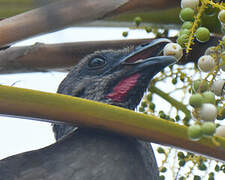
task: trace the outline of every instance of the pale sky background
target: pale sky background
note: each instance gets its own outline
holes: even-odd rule
[[[11,155],[16,154],[30,150],[38,149],[46,146],[54,142],[55,142],[50,123],[19,119],[15,118],[11,118],[0,116],[0,159],[4,158]],[[67,28],[67,29],[53,33],[48,34],[37,37],[17,43],[15,46],[26,45],[31,45],[37,42],[48,43],[76,42],[79,41],[104,40],[125,39],[122,35],[122,32],[128,30],[128,28]],[[10,85],[14,84],[14,86],[19,87],[44,91],[47,92],[56,92],[59,84],[66,75],[68,73],[49,72],[51,73],[30,73],[7,75],[0,75],[0,84],[5,85]],[[153,37],[153,34],[148,34],[142,30],[131,30],[129,34],[128,38],[132,39],[141,38],[149,38]],[[171,31],[172,35],[177,32]],[[170,106],[165,105],[165,109]],[[221,174],[221,179],[223,179],[223,174]],[[168,90],[171,88],[167,86]],[[160,99],[156,101],[161,101]]]

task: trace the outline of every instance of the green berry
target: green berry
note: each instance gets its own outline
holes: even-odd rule
[[[177,38],[177,42],[181,47],[185,47],[185,43],[189,42],[188,41],[189,36],[187,34],[183,34],[181,35]]]
[[[202,133],[201,126],[196,124],[197,125],[192,125],[188,127],[188,131],[187,134],[188,132],[188,137],[192,140],[198,140],[202,137]]]
[[[161,180],[165,180],[165,176],[164,175],[160,175],[159,179]]]
[[[198,167],[199,170],[204,171],[208,168],[207,167],[204,163],[201,163]]]
[[[164,111],[161,110],[160,112],[159,110],[159,114],[165,114]]]
[[[214,172],[211,172],[210,171],[209,176],[214,177]]]
[[[213,176],[209,176],[208,180],[215,180],[215,177]]]
[[[185,157],[184,153],[182,152],[178,152],[178,154],[177,154],[179,159],[184,159]]]
[[[152,94],[150,92],[146,97],[146,98],[149,102],[152,101]]]
[[[160,118],[166,119],[166,114],[162,111],[160,111],[159,114]]]
[[[224,164],[220,166],[220,170],[225,170],[225,164]]]
[[[177,78],[173,78],[172,80],[172,84],[174,84],[174,86],[177,82]]]
[[[175,120],[178,121],[180,120],[180,116],[178,115],[176,115]]]
[[[199,42],[205,42],[209,40],[210,36],[210,32],[207,28],[203,27],[199,27],[196,31],[196,37]]]
[[[216,102],[215,102],[217,106],[220,102],[220,100],[218,99],[216,99]]]
[[[220,170],[220,169],[219,165],[216,165],[214,169],[215,169],[216,172],[219,172]]]
[[[199,93],[191,95],[190,99],[189,100],[189,104],[195,108],[200,107],[201,107],[203,100],[203,96],[202,98],[201,94],[197,94]]]
[[[126,31],[125,30],[122,34],[123,37],[127,37],[128,36],[128,32]]]
[[[134,19],[134,23],[135,21],[136,26],[139,26],[142,21],[142,18],[138,16],[139,17],[135,17]]]
[[[179,177],[179,180],[186,180],[184,176],[180,176],[182,177]]]
[[[185,126],[189,126],[190,118],[191,117],[185,116],[182,121],[183,121],[183,122]]]
[[[187,153],[187,158],[193,158],[195,156],[194,153],[188,152]]]
[[[225,173],[225,165],[223,165],[225,164],[221,165],[220,170],[224,171],[222,172]]]
[[[157,153],[164,154],[165,153],[164,149],[162,147],[158,147],[157,151],[159,152]]]
[[[197,175],[195,175],[194,178],[194,180],[201,180],[201,177]]]
[[[216,128],[219,128],[217,127],[222,126],[218,123],[216,123]]]
[[[170,120],[171,122],[171,120],[170,116],[169,116],[165,114],[165,118],[166,120]]]
[[[144,107],[140,106],[142,107],[139,107],[138,111],[139,109],[139,112],[144,112],[145,111]]]
[[[180,80],[183,82],[184,82],[185,76],[183,72],[180,76]]]
[[[192,85],[192,89],[195,93],[199,92],[203,92],[208,90],[209,89],[209,85],[207,81],[205,79],[204,81],[199,79],[200,80],[195,80]]]
[[[179,166],[182,167],[184,166],[186,162],[184,161],[186,160],[182,159],[179,161]]]
[[[145,108],[146,106],[147,108],[147,102],[146,101],[142,101],[141,106]]]
[[[191,32],[190,29],[181,29],[179,33],[179,37],[180,36],[184,34],[188,35],[189,36]]]
[[[154,111],[155,109],[155,104],[154,103],[150,103],[149,106],[150,109]]]
[[[210,91],[207,91],[202,94],[203,99],[203,103],[208,103],[215,104],[216,100],[215,99],[215,94],[214,93]]]
[[[194,18],[194,10],[191,8],[184,8],[180,11],[180,15],[179,15],[181,20],[184,22],[185,21],[192,21]]]
[[[201,128],[203,135],[208,136],[213,136],[214,132],[215,134],[216,129],[216,125],[214,123],[210,122],[206,122],[202,124]]]
[[[171,118],[170,117],[169,121],[174,122],[176,122],[175,119]]]
[[[152,28],[150,27],[145,27],[145,31],[148,33],[150,33],[152,30]]]
[[[187,21],[183,23],[181,27],[181,29],[191,29],[193,25],[193,22],[189,21]]]
[[[162,167],[160,170],[160,172],[166,172],[167,170],[167,168],[166,167]]]

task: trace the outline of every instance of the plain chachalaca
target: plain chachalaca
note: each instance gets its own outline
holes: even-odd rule
[[[54,144],[39,150],[28,152],[10,157],[0,161],[0,180],[15,180],[31,180],[92,180],[159,180],[159,174],[157,165],[153,151],[150,144],[133,138],[98,129],[94,129],[82,127],[76,129],[74,126],[62,124],[55,124],[53,128],[55,136],[58,141]],[[80,61],[67,76],[59,86],[58,93],[89,99],[134,110],[138,105],[152,78],[156,74],[162,69],[176,61],[175,57],[167,56],[159,56],[164,46],[170,41],[167,39],[158,39],[147,44],[139,46],[135,48],[131,47],[120,50],[107,50],[93,53]]]

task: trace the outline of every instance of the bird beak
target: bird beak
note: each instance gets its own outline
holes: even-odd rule
[[[135,65],[131,73],[134,73],[142,70],[145,68],[152,66],[154,67],[154,71],[158,71],[158,72],[167,66],[176,62],[177,61],[175,57],[171,56],[160,56],[161,52],[162,54],[163,49],[166,44],[172,42],[168,39],[164,38],[160,38],[160,39],[153,40],[152,42],[138,46],[139,47],[136,47],[134,51],[120,61],[120,64],[127,65]]]
[[[148,58],[153,57],[159,56],[162,52],[165,45],[168,43],[173,42],[170,40],[165,38],[161,38],[159,39],[153,40],[152,42],[143,44],[138,46],[127,56],[123,59],[122,58],[121,63],[124,63],[129,64],[135,63],[139,60],[144,60]]]
[[[136,72],[139,72],[144,69],[150,66],[154,66],[154,72],[158,72],[160,71],[167,66],[176,62],[177,61],[175,57],[171,56],[160,56],[166,44],[172,42],[172,41],[166,38],[162,38],[151,41],[150,43],[146,43],[138,46],[129,54],[114,64],[111,70],[118,67],[119,66],[123,65],[124,66],[133,65],[136,67],[131,69],[133,70],[128,74],[128,75],[132,74]],[[107,70],[104,74],[108,73],[108,71]]]

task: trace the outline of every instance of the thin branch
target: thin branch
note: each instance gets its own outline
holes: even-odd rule
[[[140,10],[143,11],[143,9],[153,9],[153,7],[162,9],[164,7],[168,7],[168,0],[154,0],[150,1],[146,0],[117,0],[113,1],[109,0],[75,0],[68,0],[66,1],[59,1],[55,3],[52,3],[43,7],[35,9],[13,17],[5,19],[0,22],[0,46],[5,46],[14,42],[25,39],[32,36],[39,34],[58,30],[70,25],[86,23],[105,18],[117,15],[121,13]],[[177,6],[179,2],[178,0],[173,0],[172,3],[170,1],[170,6]],[[164,5],[167,4],[167,6]]]
[[[70,43],[56,44],[49,44],[37,43],[31,46],[12,47],[5,50],[0,51],[0,74],[13,73],[36,72],[44,72],[53,70],[60,71],[68,71],[73,66],[78,63],[81,59],[87,55],[92,53],[98,50],[109,49],[121,49],[130,46],[134,46],[138,45],[142,43],[151,42],[151,39],[134,39],[132,40],[125,40],[103,41],[91,41]]]
[[[186,116],[189,120],[191,117],[191,113],[184,104],[178,101],[172,97],[170,96],[166,93],[161,90],[155,86],[154,85],[150,87],[150,91],[153,93],[157,94],[158,95],[168,102],[177,109],[182,111]]]
[[[47,6],[36,9],[30,11],[1,21],[0,24],[0,47],[29,37],[35,35],[52,31],[55,31],[64,27],[74,24],[78,24],[90,22],[104,17],[108,13],[113,11],[128,1],[129,0],[118,0],[114,1],[108,0],[109,1],[103,0],[75,0],[77,1],[71,0],[61,1],[47,5]]]
[[[112,16],[117,15],[122,13],[133,12],[143,12],[151,10],[160,10],[164,9],[175,8],[180,6],[180,0],[150,0],[152,1],[146,0],[129,0],[129,1],[120,7],[116,9],[113,13],[109,13],[108,15]]]
[[[111,49],[121,49],[130,46],[135,46],[152,41],[152,39],[134,39],[132,40],[120,40],[100,41],[96,41],[76,42],[72,43],[52,44],[47,44],[37,43],[31,46],[12,47],[5,50],[0,50],[0,74],[18,73],[33,72],[45,72],[54,70],[55,71],[67,71],[71,69],[71,67],[78,63],[82,58],[98,50]],[[197,41],[193,46],[193,50],[189,54],[184,56],[178,63],[181,64],[185,64],[189,62],[197,62],[198,58],[203,54],[206,49],[210,46],[216,45],[220,37],[215,36],[210,39],[207,43],[200,45]],[[172,41],[175,41],[175,38],[171,38]]]
[[[3,1],[0,1],[0,17],[8,18],[7,17],[18,15],[16,14],[21,13],[22,13],[28,10],[46,5],[53,2],[61,1],[63,0],[31,0],[33,1],[27,0],[20,1],[16,0],[5,1],[7,0]],[[179,6],[180,4],[180,0],[150,0],[152,1],[146,0],[129,0],[128,2],[123,8],[133,7],[133,9],[142,9],[147,7],[149,12],[149,10],[150,10],[174,8]]]
[[[77,124],[81,126],[85,126],[98,128],[138,138],[144,140],[166,145],[173,146],[190,151],[192,151],[220,160],[225,161],[224,151],[225,153],[225,139],[220,137],[215,137],[219,146],[216,146],[211,138],[203,138],[199,141],[192,141],[187,138],[187,127],[161,119],[151,115],[146,115],[122,108],[84,99],[59,94],[47,93],[19,88],[4,86],[0,86],[0,113],[13,116],[22,116],[31,119],[30,117],[41,120],[56,121]]]

